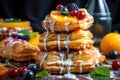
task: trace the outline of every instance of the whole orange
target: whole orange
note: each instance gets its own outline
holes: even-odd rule
[[[120,55],[120,34],[116,33],[112,32],[114,33],[109,33],[105,35],[101,41],[100,46],[101,49],[105,55],[108,55],[109,52],[113,50],[116,50]]]

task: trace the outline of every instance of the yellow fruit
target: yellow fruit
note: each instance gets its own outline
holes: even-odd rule
[[[109,34],[105,35],[101,41],[100,46],[101,49],[105,55],[108,55],[109,52],[113,50],[116,50],[120,55],[120,35],[117,33],[107,33]]]
[[[60,11],[51,11],[50,15],[51,19],[55,20],[53,21],[64,22],[69,22],[75,20],[77,20],[77,18],[69,15],[67,16],[62,15],[61,16]]]
[[[4,22],[0,24],[0,27],[5,27],[12,28],[16,27],[21,28],[29,27],[30,26],[30,22],[28,21],[25,21],[21,22]]]
[[[35,36],[37,37],[32,38],[28,41],[31,45],[36,46],[38,46],[39,41],[40,37],[40,35]]]

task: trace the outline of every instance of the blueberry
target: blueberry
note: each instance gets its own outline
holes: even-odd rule
[[[23,41],[24,40],[28,41],[30,38],[28,35],[24,35],[23,37]]]
[[[32,80],[33,79],[35,75],[33,71],[28,69],[28,70],[25,71],[23,75],[24,79],[25,80]]]
[[[76,3],[69,3],[67,6],[67,7],[69,11],[76,10],[78,11],[79,9]]]
[[[28,67],[28,69],[32,70],[35,74],[36,73],[38,68],[36,64],[29,64]]]
[[[68,9],[65,7],[61,8],[60,11],[61,15],[67,16],[69,13]]]
[[[118,52],[114,50],[110,52],[109,51],[108,57],[112,59],[116,59],[118,56]]]
[[[17,35],[17,39],[23,39],[23,35]]]

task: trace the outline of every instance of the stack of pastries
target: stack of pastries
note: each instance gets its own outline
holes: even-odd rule
[[[39,64],[40,68],[46,70],[51,73],[57,74],[72,73],[84,73],[89,72],[95,68],[95,66],[100,64],[104,61],[105,57],[101,55],[98,49],[93,46],[94,41],[92,41],[92,37],[93,37],[92,33],[90,32],[88,28],[91,26],[94,20],[92,16],[90,15],[89,14],[86,9],[77,9],[76,5],[72,5],[71,3],[71,6],[67,7],[67,8],[63,6],[59,5],[57,6],[57,10],[51,11],[51,13],[45,17],[45,18],[42,23],[43,28],[46,29],[46,32],[42,33],[40,38],[39,47],[41,50],[36,61],[37,61],[37,64]],[[67,11],[69,10],[65,10],[68,8],[68,9],[72,9],[73,12],[77,11],[77,16],[74,15],[69,11],[67,15]],[[60,6],[62,8],[59,10]],[[80,15],[83,14],[83,16]]]
[[[3,20],[5,19],[0,18],[0,41],[8,37],[11,33],[12,32],[18,32],[24,29],[28,30],[32,32],[32,28],[30,26],[30,22],[28,21],[23,21],[12,18],[8,19]]]

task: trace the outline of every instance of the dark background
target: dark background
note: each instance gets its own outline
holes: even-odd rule
[[[41,22],[45,17],[46,15],[50,13],[50,11],[56,9],[56,5],[59,4],[67,5],[69,3],[74,2],[80,7],[84,8],[88,0],[0,0],[0,18],[21,18],[23,20],[29,20],[31,22],[31,26],[32,26],[34,31],[44,32],[43,31],[43,29],[41,27]],[[119,11],[120,5],[120,0],[106,0],[107,3],[111,13],[112,21],[113,25],[112,27],[112,31],[116,31],[114,30],[120,31],[120,9]]]

